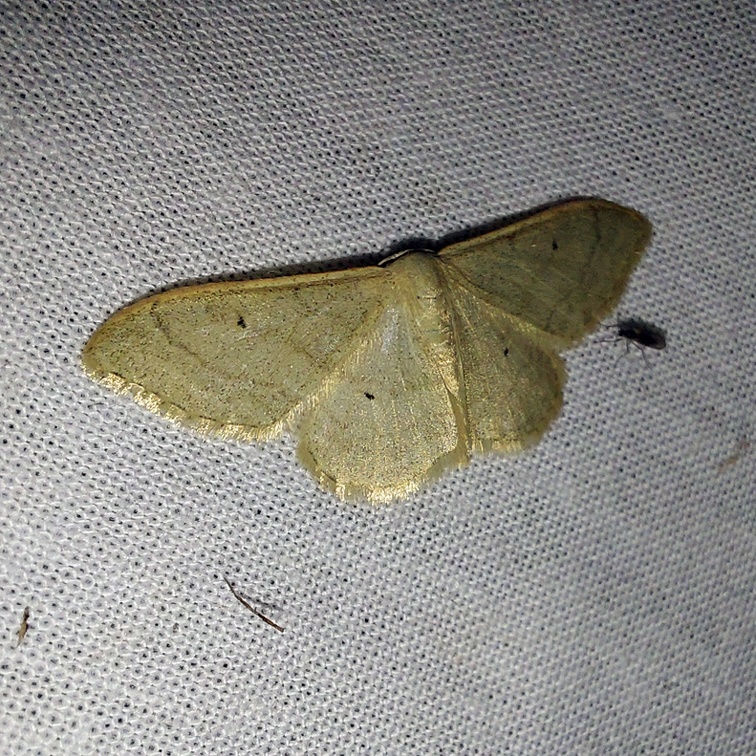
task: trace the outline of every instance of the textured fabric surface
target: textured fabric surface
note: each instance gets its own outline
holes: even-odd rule
[[[756,751],[756,551],[754,211],[754,12],[751,4],[571,3],[126,3],[3,3],[0,30],[0,219],[3,434],[0,474],[0,752],[11,754],[238,753],[505,754],[744,754]],[[265,270],[318,270],[338,259],[375,260],[404,239],[440,236],[578,194],[603,197],[640,210],[654,223],[655,237],[618,310],[665,327],[669,349],[642,355],[597,333],[569,355],[564,412],[538,447],[517,458],[482,457],[403,503],[382,507],[346,504],[319,490],[297,462],[292,438],[251,446],[199,439],[87,380],[77,364],[85,338],[114,310],[149,293],[190,281],[226,280]],[[282,635],[242,607],[223,579],[285,627]],[[29,607],[28,633],[16,647],[24,607]]]

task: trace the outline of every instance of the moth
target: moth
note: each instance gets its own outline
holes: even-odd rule
[[[560,353],[578,344],[617,303],[652,234],[650,224],[639,212],[602,200],[575,200],[538,212],[511,225],[445,247],[438,252],[411,251],[388,258],[383,264],[330,272],[185,287],[148,297],[114,314],[88,339],[81,360],[87,374],[117,393],[128,394],[151,411],[204,434],[245,441],[269,440],[289,429],[299,438],[299,459],[323,487],[343,498],[384,502],[410,494],[448,469],[467,464],[473,454],[518,451],[537,442],[561,410],[565,370]]]

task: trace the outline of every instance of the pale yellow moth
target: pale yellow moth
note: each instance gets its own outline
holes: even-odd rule
[[[575,200],[535,214],[510,226],[446,247],[437,253],[411,251],[380,264],[340,271],[184,287],[146,298],[114,314],[96,331],[84,348],[82,360],[85,372],[114,391],[128,394],[150,410],[205,434],[248,441],[275,438],[288,426],[299,436],[299,457],[322,486],[341,497],[383,502],[408,495],[446,469],[466,464],[473,453],[517,451],[537,441],[560,411],[565,371],[559,352],[578,343],[616,305],[651,236],[651,225],[640,213],[602,200]]]

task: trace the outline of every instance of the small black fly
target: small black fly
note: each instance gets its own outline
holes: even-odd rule
[[[623,338],[626,342],[628,352],[632,343],[643,353],[644,361],[648,362],[644,352],[646,348],[661,350],[666,348],[667,344],[666,332],[658,326],[639,318],[625,318],[610,326],[616,333],[615,341]]]

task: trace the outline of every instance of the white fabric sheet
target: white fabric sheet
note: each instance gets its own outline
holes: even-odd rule
[[[381,3],[124,3],[3,3],[0,33],[0,219],[3,434],[0,473],[0,752],[11,754],[511,754],[743,754],[756,752],[756,530],[754,442],[756,369],[754,9],[747,3]],[[540,445],[520,458],[481,457],[406,502],[384,507],[346,504],[321,491],[297,462],[292,437],[251,447],[197,438],[87,380],[77,364],[83,342],[108,315],[130,301],[178,283],[227,279],[265,270],[319,270],[337,259],[374,260],[409,237],[435,238],[571,196],[599,196],[640,210],[654,223],[655,237],[618,310],[665,327],[670,347],[644,356],[597,333],[567,356],[569,378],[562,415]],[[286,628],[282,635],[247,611],[230,593],[223,576]],[[29,607],[28,633],[16,648],[24,608]]]

